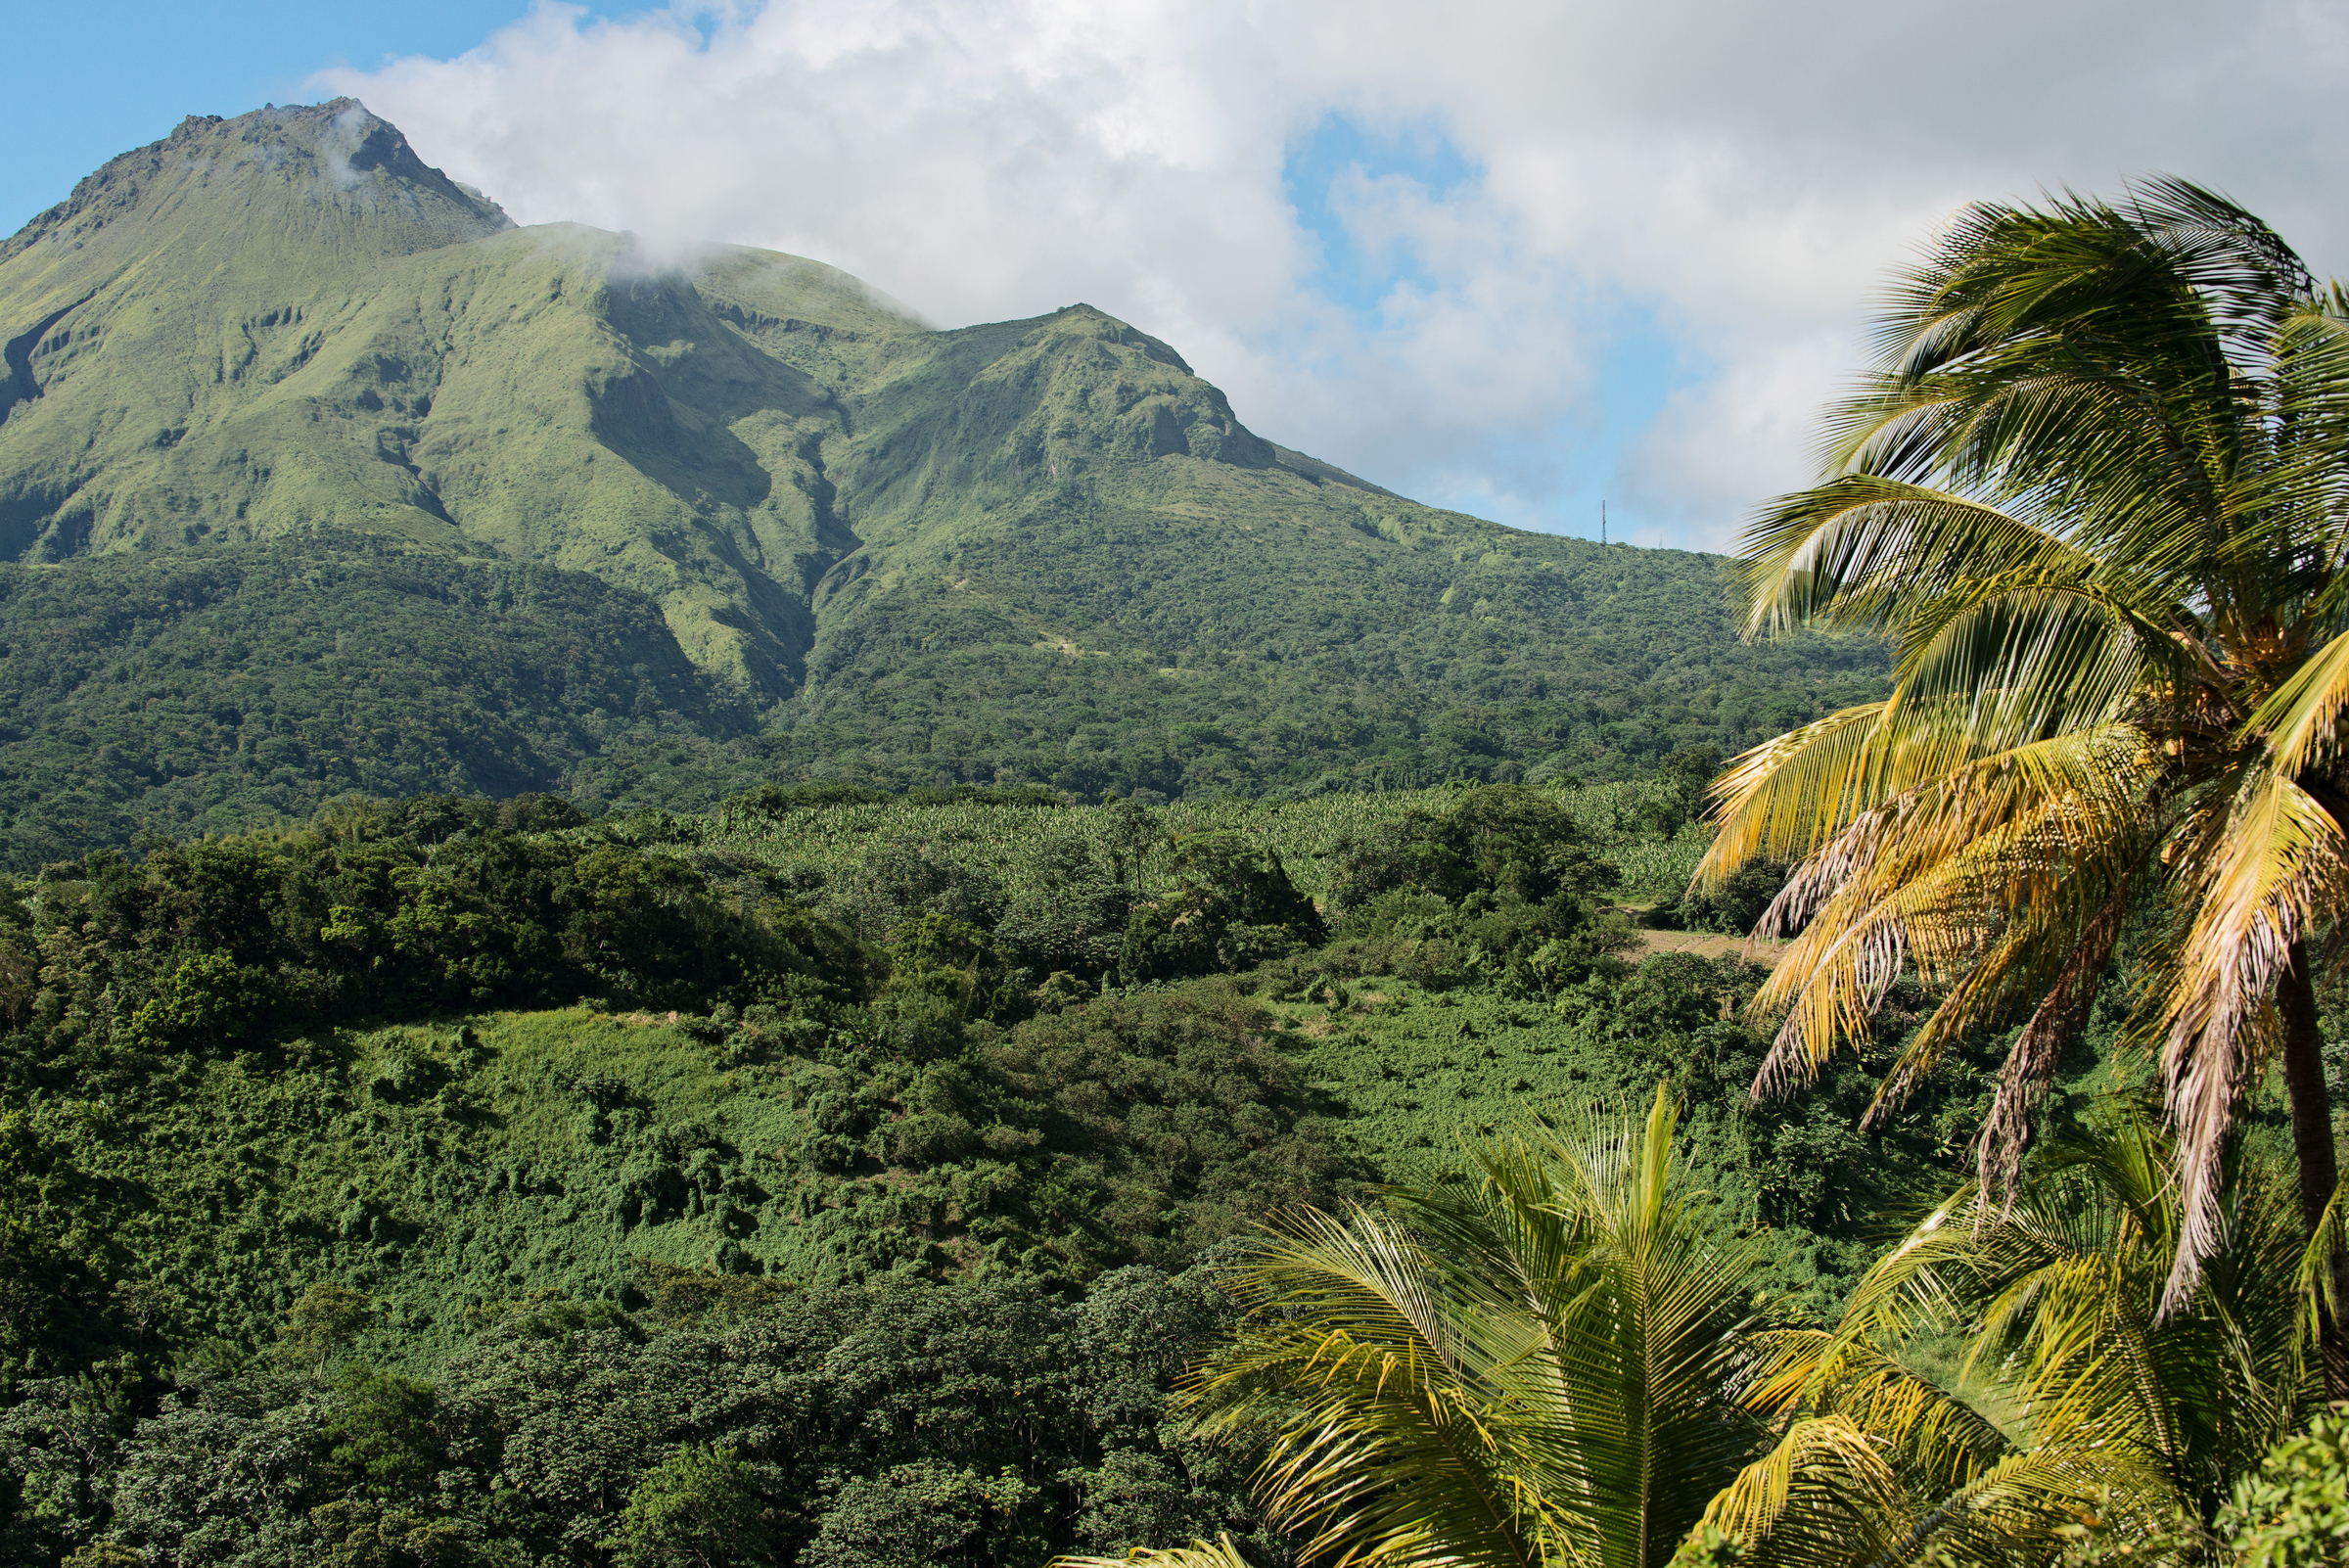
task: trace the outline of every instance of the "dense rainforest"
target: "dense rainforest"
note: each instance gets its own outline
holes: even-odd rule
[[[1229,1532],[1285,1561],[1250,1499],[1248,1443],[1200,1433],[1167,1400],[1182,1366],[1231,1318],[1217,1268],[1268,1216],[1437,1176],[1468,1135],[1675,1084],[1687,1100],[1712,1209],[1767,1247],[1763,1294],[1786,1313],[1831,1314],[1882,1239],[1963,1165],[1985,1080],[1961,1062],[1882,1130],[1856,1132],[1872,1064],[1855,1060],[1792,1102],[1754,1106],[1744,1095],[1767,1040],[1734,1014],[1759,977],[1727,934],[1751,921],[1773,884],[1684,906],[1674,898],[1704,840],[1689,820],[1711,753],[1635,782],[1577,788],[1467,787],[1281,804],[1067,807],[1050,791],[763,788],[706,815],[587,815],[565,798],[350,800],[298,828],[62,861],[10,885],[0,911],[6,1410],[0,1420],[8,1560],[207,1562],[657,1562],[702,1509],[733,1510],[741,1562],[1008,1563]]]
[[[971,645],[920,606],[904,605],[857,654],[853,700],[827,696],[768,727],[681,654],[651,600],[579,573],[411,549],[355,534],[289,542],[94,558],[66,568],[0,566],[0,865],[23,873],[107,846],[302,818],[340,795],[563,792],[593,809],[698,808],[774,778],[907,787],[1045,785],[1073,799],[1227,794],[1270,799],[1464,781],[1629,778],[1681,746],[1739,747],[1880,687],[1881,652],[1866,644],[1745,650],[1727,634],[1712,558],[1569,545],[1574,568],[1527,580],[1509,565],[1480,567],[1483,593],[1597,591],[1573,614],[1580,642],[1571,655],[1505,616],[1413,619],[1400,602],[1352,609],[1334,635],[1311,624],[1350,588],[1339,561],[1240,631],[1168,633],[1149,657],[1080,658],[1011,640]],[[1380,585],[1397,600],[1442,595],[1457,566],[1432,549],[1391,565]],[[1052,535],[1032,529],[1003,571],[1075,579],[1038,554]],[[1212,629],[1213,602],[1174,606]],[[1108,554],[1130,561],[1144,534]]]

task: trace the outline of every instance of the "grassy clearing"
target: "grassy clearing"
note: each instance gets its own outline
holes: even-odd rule
[[[386,1351],[428,1364],[469,1333],[474,1310],[552,1291],[583,1299],[618,1297],[651,1261],[708,1268],[733,1244],[771,1275],[811,1281],[840,1273],[823,1216],[803,1214],[789,1154],[807,1130],[790,1096],[789,1064],[721,1068],[711,1046],[671,1024],[566,1008],[297,1041],[274,1070],[252,1055],[213,1064],[115,1116],[136,1123],[82,1141],[84,1165],[115,1200],[114,1240],[152,1277],[196,1307],[202,1331],[250,1342],[310,1280],[329,1279],[370,1292],[385,1310]],[[1625,1062],[1566,1014],[1484,992],[1433,993],[1402,980],[1356,983],[1339,1002],[1273,1004],[1275,1044],[1309,1075],[1355,1176],[1372,1183],[1426,1180],[1455,1157],[1460,1137],[1563,1113],[1587,1094],[1624,1089]]]

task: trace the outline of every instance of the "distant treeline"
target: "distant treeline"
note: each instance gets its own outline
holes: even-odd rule
[[[580,770],[598,759],[702,755],[747,729],[747,715],[717,697],[677,647],[651,600],[576,572],[403,549],[389,541],[328,536],[186,554],[99,556],[46,567],[0,563],[0,869],[27,872],[100,849],[304,820],[326,802],[352,793],[388,799],[440,791],[499,797],[587,784]]]
[[[1737,647],[1700,557],[1644,561],[1654,591],[1593,598],[1574,613],[1591,624],[1569,646],[1495,613],[1336,624],[1353,642],[1333,651],[1330,627],[1257,625],[1246,640],[1203,629],[1201,645],[1159,654],[1079,658],[988,639],[944,653],[936,642],[971,630],[877,606],[854,644],[821,651],[832,678],[761,719],[691,666],[649,598],[575,572],[401,549],[385,541],[326,535],[181,554],[103,556],[45,566],[0,565],[0,869],[27,872],[100,849],[300,821],[335,798],[563,791],[598,813],[615,807],[698,810],[767,782],[833,782],[896,792],[942,787],[1046,790],[1061,800],[1297,797],[1327,791],[1632,776],[1691,744],[1730,751],[1875,691],[1884,660],[1873,644]]]
[[[64,1055],[226,1051],[335,1024],[591,1000],[608,1007],[688,1011],[830,1007],[917,992],[941,1016],[1007,1023],[1098,988],[1241,971],[1320,947],[1337,928],[1360,966],[1461,963],[1540,988],[1565,984],[1628,941],[1620,915],[1601,917],[1591,899],[1617,879],[1557,802],[1517,786],[1466,792],[1448,812],[1412,808],[1341,847],[1327,915],[1298,890],[1275,850],[1241,832],[1206,832],[1171,841],[1147,807],[1119,804],[1104,857],[1080,837],[1037,844],[1010,881],[920,844],[879,847],[844,886],[829,889],[711,853],[618,842],[564,797],[527,796],[504,802],[431,795],[390,805],[347,801],[299,830],[158,846],[137,858],[100,850],[0,890],[0,1018]],[[771,787],[729,808],[736,814],[874,798],[852,786]],[[1020,792],[940,791],[941,801],[1027,802]]]

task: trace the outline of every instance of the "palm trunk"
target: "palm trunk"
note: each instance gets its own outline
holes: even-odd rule
[[[2293,945],[2290,963],[2279,985],[2277,1000],[2283,1027],[2282,1069],[2288,1099],[2304,1229],[2313,1239],[2339,1179],[2331,1114],[2322,1062],[2322,1040],[2308,956],[2302,944]],[[2327,1401],[2349,1400],[2349,1325],[2327,1311],[2319,1315],[2319,1348]],[[2336,1300],[2349,1301],[2349,1262],[2337,1250],[2331,1259]]]

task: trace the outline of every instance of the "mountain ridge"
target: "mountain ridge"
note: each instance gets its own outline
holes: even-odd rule
[[[459,577],[525,564],[596,581],[546,605],[640,595],[707,687],[677,778],[581,785],[668,799],[769,775],[915,783],[1026,778],[1077,791],[1358,787],[1388,775],[1621,768],[1689,739],[1734,745],[1752,726],[1718,698],[1740,680],[1812,712],[1882,662],[1854,646],[1739,650],[1705,557],[1604,549],[1429,508],[1258,435],[1172,345],[1082,302],[1029,319],[938,330],[835,267],[779,253],[717,245],[669,263],[626,237],[569,223],[516,227],[496,204],[450,179],[354,100],[186,120],[163,141],[114,160],[0,248],[0,345],[7,348],[0,438],[0,560],[103,587],[109,560],[248,550],[341,560],[358,537],[439,556]],[[1707,691],[1708,716],[1625,729],[1618,710],[1671,711],[1672,692],[1593,708],[1588,695],[1656,683]],[[1468,749],[1427,741],[1430,724],[1474,708],[1488,736]],[[36,799],[55,766],[0,758],[0,780]],[[153,769],[125,773],[98,819],[123,820]],[[583,753],[537,774],[540,786],[576,785],[603,761]],[[168,819],[178,829],[248,822],[233,803]],[[317,791],[351,773],[320,761]]]

